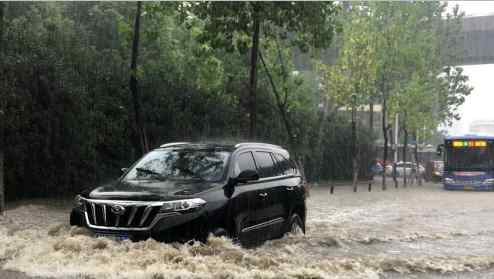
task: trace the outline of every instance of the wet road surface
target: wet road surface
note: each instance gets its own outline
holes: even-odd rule
[[[356,194],[348,187],[338,186],[332,196],[326,186],[313,186],[308,202],[307,236],[292,236],[270,241],[255,249],[243,249],[233,244],[227,239],[213,238],[208,245],[183,245],[158,243],[152,240],[135,243],[93,238],[86,230],[68,227],[68,204],[55,201],[37,201],[15,205],[0,220],[0,262],[5,270],[0,272],[0,278],[27,278],[21,273],[6,273],[6,270],[25,272],[29,276],[63,278],[304,278],[494,278],[494,214],[494,192],[451,192],[442,190],[439,184],[428,184],[396,189],[390,184],[384,193],[376,184],[370,194],[363,185]]]

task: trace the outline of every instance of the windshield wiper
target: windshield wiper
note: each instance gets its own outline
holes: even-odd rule
[[[165,180],[166,178],[166,177],[159,173],[155,171],[149,169],[143,168],[136,168],[137,171],[140,172],[155,176],[159,180]]]

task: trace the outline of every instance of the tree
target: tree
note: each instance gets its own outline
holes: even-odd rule
[[[440,125],[458,117],[456,110],[472,89],[466,84],[468,78],[463,75],[461,68],[451,66],[443,67],[445,60],[441,57],[447,57],[447,61],[455,61],[459,53],[455,48],[459,42],[451,38],[453,33],[443,38],[444,30],[442,15],[443,5],[437,2],[419,3],[363,3],[353,6],[347,4],[341,49],[336,64],[332,66],[321,66],[321,75],[324,89],[332,103],[351,109],[354,115],[355,108],[365,104],[371,104],[379,98],[382,105],[382,130],[384,142],[383,160],[387,162],[388,152],[388,138],[392,126],[387,120],[389,116],[400,115],[400,126],[403,133],[404,148],[403,155],[405,160],[408,145],[409,133],[416,135],[419,128],[435,130]],[[353,156],[354,182],[356,176],[357,156]],[[440,43],[446,40],[449,47],[444,51]],[[386,180],[384,174],[382,180],[383,189],[386,189]],[[461,21],[448,17],[456,25]],[[352,143],[357,140],[352,136]],[[403,182],[406,186],[406,175]],[[423,114],[434,115],[430,117]],[[356,96],[354,101],[351,96]]]
[[[138,73],[137,66],[137,61],[139,50],[139,42],[140,24],[141,10],[142,2],[138,1],[137,4],[134,27],[134,31],[132,47],[131,63],[130,68],[131,69],[129,85],[133,100],[134,107],[135,117],[136,132],[139,139],[142,154],[149,151],[149,147],[147,138],[144,126],[144,122],[142,112],[142,108],[138,86],[138,82],[137,77]]]
[[[448,15],[450,25],[444,30],[443,17],[444,6],[436,2],[427,3],[410,3],[401,7],[404,13],[402,20],[406,28],[401,32],[399,54],[401,58],[398,69],[402,77],[397,85],[395,94],[391,96],[391,112],[400,114],[404,145],[403,156],[405,161],[408,147],[408,135],[411,130],[415,138],[415,161],[418,169],[419,160],[418,155],[418,131],[423,131],[423,140],[428,135],[433,134],[440,124],[450,124],[452,119],[458,118],[457,109],[464,101],[465,96],[469,95],[472,89],[467,83],[468,78],[462,74],[462,69],[458,67],[448,66],[448,62],[457,61],[461,52],[456,50],[459,40],[446,35],[446,40],[454,40],[454,43],[448,42],[444,48],[444,34],[462,22],[457,20],[452,20]],[[406,174],[403,179],[406,186]],[[454,28],[458,31],[462,28]]]
[[[4,209],[5,205],[5,197],[4,174],[4,148],[5,144],[4,135],[5,125],[4,123],[5,121],[3,105],[3,101],[1,101],[0,106],[0,215],[3,214]],[[0,61],[3,61],[3,47],[4,42],[3,41],[4,19],[4,9],[5,5],[4,2],[0,2]],[[2,74],[4,70],[2,66],[0,66],[0,74]]]
[[[322,76],[322,81],[329,95],[331,100],[341,106],[351,110],[352,119],[351,123],[352,137],[351,141],[352,157],[353,185],[355,190],[357,185],[359,170],[359,152],[358,147],[356,110],[364,105],[369,103],[375,94],[376,78],[376,60],[375,39],[371,24],[366,12],[357,8],[350,11],[347,18],[348,22],[345,26],[346,28],[343,35],[343,42],[339,57],[335,65],[328,70],[326,66],[325,72]]]
[[[183,5],[184,18],[193,15],[201,19],[204,23],[205,31],[199,41],[208,42],[215,48],[223,48],[230,52],[236,50],[243,55],[250,46],[249,81],[249,138],[256,138],[257,93],[256,89],[257,81],[257,64],[259,48],[263,38],[276,38],[281,37],[290,41],[293,45],[306,52],[310,47],[320,48],[328,46],[332,39],[335,27],[335,23],[332,15],[337,11],[332,2],[311,3],[293,2],[204,2]]]

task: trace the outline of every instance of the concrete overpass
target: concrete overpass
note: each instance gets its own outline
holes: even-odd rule
[[[460,63],[464,65],[485,64],[494,64],[494,15],[488,15],[490,16],[465,17],[463,21],[463,58]]]
[[[460,37],[464,40],[462,45],[458,50],[464,54],[457,61],[459,65],[493,64],[494,64],[494,15],[489,15],[487,16],[465,17],[463,20],[463,31]],[[338,41],[337,39],[329,49],[322,50],[319,55],[322,59],[324,63],[333,64],[336,60],[338,52]],[[310,58],[308,54],[296,53],[294,57],[294,63],[299,70],[310,70],[311,66]]]

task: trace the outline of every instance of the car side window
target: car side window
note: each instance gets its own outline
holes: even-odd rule
[[[289,172],[289,166],[288,161],[280,154],[276,153],[274,154],[273,154],[276,159],[279,170],[282,176],[283,175],[287,175]]]
[[[291,162],[286,158],[283,155],[276,153],[275,156],[278,162],[280,168],[284,175],[290,175],[296,173],[295,167],[293,163]]]
[[[256,170],[256,167],[253,156],[252,157],[252,152],[244,152],[239,155],[236,161],[235,166],[235,175],[239,175],[242,171],[249,170]]]
[[[264,152],[259,151],[255,152],[255,160],[258,167],[258,171],[261,178],[277,176],[276,172],[273,159],[272,160],[270,153],[268,152]]]
[[[276,153],[270,153],[272,159],[274,163],[274,168],[275,176],[281,176],[285,174],[283,168],[282,168],[279,160],[276,156]]]

